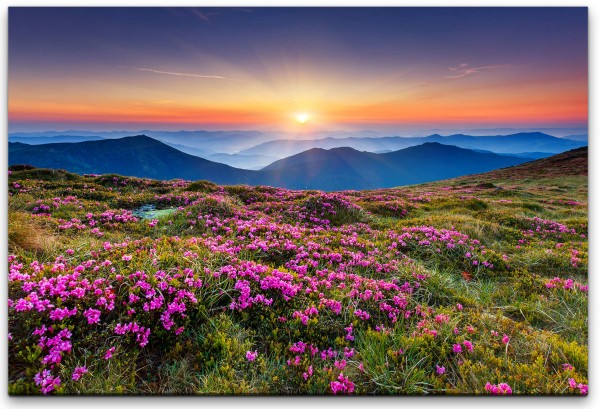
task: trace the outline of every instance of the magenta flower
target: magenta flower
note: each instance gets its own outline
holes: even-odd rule
[[[563,371],[572,370],[574,369],[573,366],[568,363],[564,363],[563,365],[562,363],[562,369]]]
[[[493,395],[511,395],[512,393],[512,389],[509,385],[505,383],[501,383],[497,385],[487,382],[485,386],[485,390],[489,392]]]
[[[252,362],[257,358],[258,352],[256,351],[247,351],[246,353],[246,357],[248,361]]]
[[[98,323],[100,319],[101,311],[94,309],[90,309],[85,310],[83,314],[85,318],[87,318],[88,325],[89,324],[94,324]]]
[[[453,352],[457,354],[462,353],[462,348],[460,344],[453,344]]]
[[[344,376],[342,372],[338,377],[338,381],[334,381],[330,382],[330,387],[334,395],[338,393],[342,393],[349,394],[353,392],[355,387],[354,383],[349,380],[350,379]]]
[[[510,339],[508,335],[504,334],[503,333],[502,341],[504,344],[508,344],[508,343]]]
[[[60,377],[53,377],[50,370],[45,370],[41,373],[37,373],[34,378],[36,385],[40,386],[42,394],[47,394],[58,388],[61,384]]]
[[[436,373],[439,375],[441,375],[445,373],[446,372],[446,368],[444,366],[440,366],[436,364]]]
[[[349,326],[344,328],[347,333],[345,338],[349,341],[354,341],[354,336],[352,335],[353,331],[353,325],[352,322]]]
[[[583,395],[587,395],[588,393],[588,386],[587,384],[577,383],[574,378],[569,378],[568,381],[570,389],[575,390],[575,389],[579,389],[580,393]]]
[[[470,341],[466,340],[462,342],[464,346],[468,351],[469,352],[473,352],[474,347],[472,343]]]
[[[106,351],[104,355],[104,359],[107,360],[111,359],[113,355],[114,350],[115,352],[115,347],[111,347],[110,349]]]
[[[84,374],[88,372],[88,369],[84,366],[79,366],[75,368],[72,375],[72,380],[75,381],[79,381],[83,375]]]

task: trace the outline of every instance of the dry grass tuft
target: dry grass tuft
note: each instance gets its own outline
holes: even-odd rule
[[[51,232],[38,220],[26,213],[18,211],[10,211],[8,221],[8,238],[9,252],[16,252],[20,250],[41,254],[51,252],[58,240],[56,236]]]

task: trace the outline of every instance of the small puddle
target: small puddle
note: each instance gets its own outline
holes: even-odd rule
[[[176,211],[176,208],[156,209],[156,206],[153,204],[146,204],[132,211],[133,215],[139,218],[146,219],[158,219],[162,217],[166,216]]]

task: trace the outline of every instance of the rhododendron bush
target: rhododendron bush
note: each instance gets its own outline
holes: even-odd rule
[[[501,191],[479,186],[478,181],[444,182],[405,188],[340,192],[294,191],[269,187],[219,186],[207,182],[155,181],[111,175],[70,176],[33,169],[9,173],[9,250],[8,263],[9,393],[14,394],[467,394],[496,395],[549,394],[587,395],[587,198],[579,179],[564,181],[561,192],[548,190],[540,211],[521,193],[535,188],[524,183]],[[143,206],[167,211],[146,216]]]

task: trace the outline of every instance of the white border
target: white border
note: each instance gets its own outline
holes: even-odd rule
[[[311,397],[298,398],[240,397],[191,398],[183,397],[108,397],[22,398],[8,397],[7,386],[7,328],[6,319],[2,318],[0,338],[0,405],[4,408],[79,408],[83,405],[101,408],[106,406],[123,407],[140,404],[153,407],[168,405],[183,407],[227,406],[276,408],[282,405],[300,407],[311,406],[339,406],[362,407],[373,404],[378,407],[421,406],[428,408],[450,407],[463,408],[476,408],[482,405],[493,407],[523,407],[531,405],[543,405],[553,407],[599,407],[600,385],[597,381],[600,366],[598,361],[597,342],[598,303],[594,297],[596,285],[594,274],[598,272],[596,258],[598,247],[595,236],[598,231],[594,209],[589,219],[590,233],[590,259],[589,344],[589,376],[590,394],[587,398],[531,397],[500,399],[428,397],[383,397],[338,399]],[[595,26],[600,15],[600,1],[538,0],[488,0],[414,0],[410,1],[394,0],[305,0],[301,1],[279,0],[222,0],[218,1],[174,0],[170,1],[160,0],[61,0],[57,1],[23,0],[5,0],[0,9],[0,51],[0,75],[0,94],[7,95],[7,46],[8,6],[217,6],[463,6],[589,6],[589,88],[590,180],[598,181],[598,155],[593,146],[595,121],[599,114],[598,105],[593,103],[593,96],[598,95],[598,88],[593,76],[599,65],[598,36],[600,31]],[[0,117],[0,127],[2,131],[0,176],[5,188],[0,189],[1,203],[7,204],[7,104],[7,98],[2,98],[0,103],[4,112]],[[0,260],[7,260],[7,214],[5,206],[0,217]],[[7,317],[7,284],[4,278],[0,287],[0,317]],[[589,201],[590,209],[598,203],[596,190],[591,186]]]

